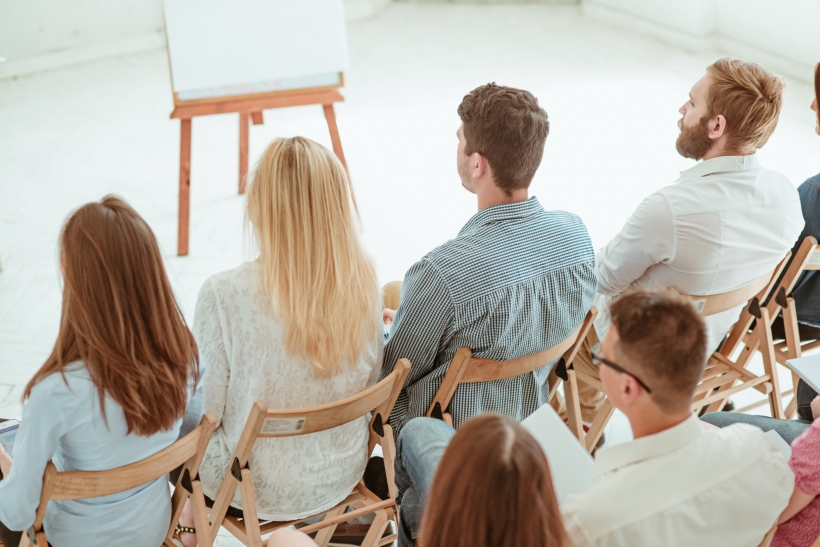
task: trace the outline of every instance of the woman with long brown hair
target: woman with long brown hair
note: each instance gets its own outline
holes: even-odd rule
[[[39,502],[43,473],[49,460],[61,471],[111,469],[139,461],[169,446],[198,423],[202,415],[201,391],[197,388],[200,372],[196,345],[175,301],[155,237],[147,223],[123,200],[110,196],[83,206],[71,215],[61,232],[59,257],[64,286],[59,334],[51,354],[26,387],[23,396],[25,404],[12,456],[0,448],[0,538],[7,547],[18,545],[22,531],[32,525]],[[117,545],[155,547],[162,543],[170,518],[170,496],[167,480],[159,479],[135,489],[101,498],[50,502],[43,525],[51,543],[59,547],[79,545],[86,547]]]
[[[485,414],[471,419],[455,431],[444,422],[428,418],[417,418],[407,424],[400,435],[396,465],[396,482],[402,496],[399,547],[407,547],[417,544],[422,547],[567,547],[569,543],[563,525],[546,457],[538,442],[519,424],[501,415]],[[426,505],[420,523],[421,505]]]

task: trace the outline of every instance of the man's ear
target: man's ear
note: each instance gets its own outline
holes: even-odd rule
[[[719,114],[719,115],[709,121],[709,135],[708,135],[711,139],[716,140],[723,136],[726,132],[727,127],[727,123],[725,117]]]
[[[643,390],[634,378],[628,375],[624,374],[622,375],[621,396],[623,402],[629,405],[631,405],[635,403]]]
[[[477,179],[482,177],[489,169],[489,164],[486,158],[476,151],[471,157],[471,166],[473,178]]]

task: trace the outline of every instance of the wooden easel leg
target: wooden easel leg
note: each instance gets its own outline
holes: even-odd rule
[[[333,103],[323,105],[324,112],[328,126],[334,152],[341,162],[343,166],[347,169],[346,161],[344,155],[338,130]]]
[[[247,112],[239,112],[240,129],[239,136],[239,194],[244,194],[246,190],[246,179],[248,171],[248,165],[249,161],[248,157],[249,139],[249,126],[251,118],[251,113]]]
[[[180,146],[179,182],[178,215],[178,255],[183,256],[188,254],[189,231],[190,189],[191,140],[192,126],[192,119],[188,118],[180,120],[181,135]]]

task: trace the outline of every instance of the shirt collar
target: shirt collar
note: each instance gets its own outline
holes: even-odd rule
[[[457,235],[462,236],[480,227],[494,222],[519,218],[524,218],[543,211],[542,207],[535,196],[524,201],[508,204],[495,205],[484,209],[475,214],[464,226]]]
[[[687,419],[673,427],[656,434],[640,438],[631,442],[600,450],[596,455],[595,474],[600,475],[643,461],[662,456],[686,446],[700,437],[704,432],[699,420],[694,414]]]
[[[756,153],[742,156],[722,156],[702,161],[691,168],[680,172],[681,175],[677,182],[688,182],[711,174],[752,170],[759,167],[759,161]]]

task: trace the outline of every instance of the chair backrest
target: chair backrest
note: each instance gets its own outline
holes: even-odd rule
[[[786,302],[787,297],[791,295],[793,289],[803,271],[810,270],[820,270],[820,246],[814,236],[807,236],[802,242],[800,246],[795,253],[786,270],[780,278],[773,293],[775,301],[779,307],[787,307]],[[772,317],[776,317],[776,313],[772,313]],[[772,312],[776,310],[769,310]]]
[[[572,362],[598,311],[593,306],[576,330],[565,339],[554,346],[537,353],[510,360],[502,361],[473,357],[470,349],[466,347],[459,348],[449,366],[441,385],[430,406],[427,415],[442,418],[454,395],[458,385],[465,383],[479,383],[507,379],[531,372],[563,357],[566,364]]]
[[[210,513],[212,535],[216,534],[224,519],[231,500],[241,479],[242,470],[247,464],[253,444],[257,438],[272,438],[304,435],[330,429],[353,421],[372,412],[369,427],[368,457],[385,432],[392,437],[392,432],[387,422],[412,365],[407,359],[400,359],[396,364],[392,373],[375,385],[359,393],[335,402],[305,408],[278,410],[268,410],[265,402],[261,400],[254,402],[233,454],[231,467],[220,487]]]
[[[41,529],[49,500],[73,500],[100,497],[128,490],[150,482],[165,475],[183,465],[189,470],[188,479],[195,477],[216,423],[215,417],[211,413],[206,413],[197,427],[192,432],[165,449],[141,461],[114,469],[102,471],[75,471],[59,472],[51,461],[47,466],[44,476],[40,502],[33,527],[35,531]]]
[[[768,272],[751,283],[735,290],[713,295],[704,296],[682,295],[686,298],[690,299],[703,317],[717,314],[745,304],[756,297],[759,302],[768,294],[777,278],[780,267],[786,262],[782,262],[775,270]]]
[[[400,359],[392,373],[380,382],[359,393],[331,403],[294,409],[268,409],[264,401],[256,401],[252,407],[250,415],[242,434],[244,437],[246,429],[254,438],[268,438],[304,435],[338,427],[375,411],[372,419],[386,423],[395,401],[403,385],[410,368],[410,363],[405,359]]]

